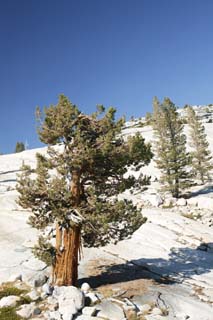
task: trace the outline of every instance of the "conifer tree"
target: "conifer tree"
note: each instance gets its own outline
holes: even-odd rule
[[[153,126],[156,138],[156,154],[157,152],[156,162],[158,167],[161,171],[161,181],[164,186],[164,191],[170,191],[174,197],[178,198],[180,195],[180,191],[190,186],[190,174],[187,167],[190,162],[190,158],[189,153],[186,152],[186,137],[183,133],[183,125],[180,120],[177,112],[176,107],[169,98],[165,98],[161,105],[157,99],[158,98],[154,98],[153,105],[154,112],[153,113]]]
[[[25,146],[23,142],[17,142],[16,144],[15,153],[21,152],[25,150]]]
[[[115,120],[115,109],[110,108],[106,111],[100,105],[97,112],[91,115],[84,114],[63,95],[61,95],[57,105],[52,105],[43,112],[38,108],[36,112],[37,117],[40,122],[38,133],[41,141],[48,145],[47,156],[37,154],[37,166],[32,177],[32,169],[24,164],[22,173],[19,177],[17,188],[20,194],[19,203],[22,207],[31,209],[30,222],[32,226],[45,231],[49,225],[56,225],[56,242],[53,243],[51,231],[48,235],[49,241],[43,236],[39,237],[38,243],[34,249],[36,256],[53,266],[53,283],[60,285],[75,285],[77,280],[77,268],[82,239],[84,246],[102,246],[112,241],[116,242],[131,235],[145,220],[130,200],[117,200],[118,194],[134,186],[137,181],[133,176],[126,177],[127,167],[131,165],[138,171],[142,166],[149,163],[152,156],[150,147],[139,134],[124,141],[121,134],[121,130],[124,124],[124,119]]]
[[[202,123],[199,119],[194,110],[191,106],[188,106],[187,111],[187,118],[190,130],[190,145],[192,149],[191,156],[192,154],[192,162],[193,172],[194,176],[200,179],[203,185],[206,181],[210,180],[210,175],[209,173],[212,168],[213,170],[213,164],[212,166],[211,159],[212,159],[210,151],[208,149],[209,144],[206,138],[205,129],[204,125]]]

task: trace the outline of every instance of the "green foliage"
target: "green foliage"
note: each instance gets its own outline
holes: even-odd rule
[[[25,319],[23,318],[17,314],[16,313],[16,308],[14,307],[2,307],[4,308],[0,308],[0,320],[20,320]]]
[[[181,190],[185,189],[191,185],[191,174],[189,173],[190,155],[186,151],[186,137],[183,133],[183,125],[180,120],[178,115],[176,106],[171,102],[169,98],[165,98],[162,104],[160,104],[156,97],[154,100],[154,120],[153,127],[155,132],[156,140],[156,149],[157,155],[156,162],[158,167],[161,171],[161,181],[164,186],[164,191],[170,191],[174,197],[179,197]]]
[[[192,151],[191,155],[192,159],[192,164],[194,177],[199,178],[201,181],[203,183],[210,180],[210,170],[213,169],[213,165],[211,162],[211,158],[212,160],[211,154],[208,148],[209,144],[207,140],[205,132],[205,128],[199,119],[192,107],[188,107],[187,111],[188,113],[188,122],[190,129],[190,146],[191,146],[193,151]]]
[[[17,142],[16,144],[15,153],[21,152],[25,150],[25,146],[23,142]]]
[[[12,295],[16,296],[20,296],[20,299],[15,307],[6,307],[0,308],[0,320],[7,320],[5,319],[12,320],[19,320],[23,319],[22,317],[16,314],[16,310],[20,305],[24,304],[28,304],[32,302],[32,299],[29,297],[25,296],[25,295],[28,291],[24,289],[20,289],[16,287],[8,285],[9,284],[5,284],[1,286],[0,291],[0,299],[4,297],[10,296]]]
[[[146,221],[146,218],[143,218],[139,210],[133,205],[131,201],[121,201],[115,200],[111,202],[107,201],[103,201],[95,202],[93,207],[90,208],[90,212],[87,211],[86,219],[84,224],[83,231],[82,235],[86,246],[90,247],[94,246],[95,247],[102,246],[106,244],[111,242],[115,243],[120,240],[126,238],[139,228],[138,227]]]
[[[43,238],[45,237],[40,236],[38,239],[38,244],[36,244],[32,251],[36,257],[42,260],[43,261],[48,265],[54,265],[55,263],[56,250],[55,247],[50,244],[47,239]]]
[[[136,177],[125,175],[130,165],[136,172],[144,165],[149,163],[152,157],[151,146],[138,134],[124,141],[121,132],[124,123],[124,119],[115,120],[115,109],[111,107],[106,111],[103,106],[98,106],[98,111],[90,115],[85,115],[62,94],[57,104],[44,109],[44,113],[37,107],[36,114],[39,125],[38,132],[41,141],[48,145],[47,156],[37,155],[37,166],[33,173],[30,167],[24,166],[21,174],[18,179],[17,189],[20,193],[19,203],[22,207],[32,209],[30,224],[38,229],[43,229],[49,225],[57,222],[61,228],[71,228],[76,223],[81,224],[83,237],[85,246],[95,246],[104,245],[112,241],[117,241],[125,238],[132,234],[145,220],[135,206],[130,201],[118,201],[116,197],[119,193],[132,188],[137,182]],[[49,263],[54,263],[55,248],[51,246],[41,237],[34,251],[38,257]],[[72,190],[74,179],[78,189],[78,203]],[[75,222],[80,218],[81,222]],[[54,147],[57,143],[61,144]]]
[[[153,118],[152,113],[148,112],[147,112],[145,116],[146,123],[147,125],[151,125],[152,124]]]
[[[4,297],[11,296],[9,295],[19,296],[23,294],[27,293],[27,290],[21,289],[14,287],[2,286],[0,289],[0,299]]]

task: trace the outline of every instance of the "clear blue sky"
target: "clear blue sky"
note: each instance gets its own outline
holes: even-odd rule
[[[111,105],[117,107],[119,115],[134,116],[141,116],[152,109],[152,98],[156,95],[161,99],[167,95],[179,106],[186,104],[204,104],[213,103],[213,0],[202,0],[0,0],[0,108],[1,112],[0,123],[0,152],[7,153],[13,152],[17,141],[28,141],[30,149],[40,145],[36,134],[34,114],[36,105],[43,106],[56,103],[58,94],[63,93],[84,112],[89,113],[94,111],[96,104]]]

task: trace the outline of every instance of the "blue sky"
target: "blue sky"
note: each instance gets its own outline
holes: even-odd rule
[[[161,99],[165,96],[169,97],[179,106],[186,104],[206,104],[213,103],[213,0],[60,0],[0,0],[0,109],[1,113],[0,124],[0,152],[7,153],[13,152],[17,141],[28,141],[29,148],[40,146],[36,133],[34,113],[37,105],[41,107],[56,103],[58,94],[63,93],[85,113],[93,112],[97,104],[117,107],[119,116],[143,116],[148,111],[152,111],[152,98],[156,95]]]

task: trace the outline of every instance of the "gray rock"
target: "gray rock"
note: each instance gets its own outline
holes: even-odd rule
[[[41,310],[39,307],[36,307],[33,311],[33,315],[40,315],[42,311]]]
[[[140,310],[139,314],[141,315],[145,315],[146,314],[151,310],[151,306],[149,304],[146,304],[138,306],[139,310]]]
[[[96,307],[85,307],[82,309],[82,313],[83,315],[94,316],[96,313]]]
[[[36,301],[40,298],[40,297],[39,293],[35,290],[33,290],[26,295],[29,296],[31,300]]]
[[[90,293],[85,294],[85,297],[90,299],[91,303],[95,303],[101,300],[99,298],[95,293],[91,292],[88,292]]]
[[[147,195],[147,202],[148,200],[150,204],[155,207],[159,207],[162,203],[163,205],[163,200],[161,196],[158,194],[151,194]]]
[[[115,304],[110,301],[106,300],[100,304],[96,306],[97,308],[97,316],[100,317],[112,320],[123,320],[125,317],[124,313],[122,308]]]
[[[132,300],[133,302],[138,308],[140,310],[141,307],[145,304],[151,305],[155,305],[157,300],[158,300],[159,293],[157,292],[151,292],[147,293],[142,296],[134,296]]]
[[[187,200],[183,198],[179,198],[176,203],[177,206],[186,206],[187,204]]]
[[[72,320],[73,318],[73,316],[77,314],[78,310],[75,305],[74,301],[71,299],[63,300],[65,301],[60,300],[59,303],[59,309],[58,309],[61,315],[63,320]]]
[[[76,308],[78,310],[82,309],[84,305],[84,296],[82,292],[80,290],[73,286],[66,286],[68,287],[62,286],[60,287],[56,286],[53,291],[53,297],[58,299],[59,305],[64,301],[69,300],[73,300]]]
[[[47,282],[48,278],[46,275],[47,274],[41,273],[36,276],[35,277],[33,280],[33,286],[36,287],[40,287],[42,286]]]
[[[191,197],[193,198],[189,198],[187,201],[188,205],[193,206],[197,206],[198,205],[198,201],[196,197]]]
[[[146,315],[145,318],[147,320],[173,320],[174,318],[170,318],[159,315],[155,315],[151,314],[152,315]],[[180,320],[185,320],[185,318],[178,318],[180,317],[176,318],[176,316],[175,319]]]
[[[61,315],[59,311],[49,311],[45,313],[45,318],[49,320],[62,320],[62,319]]]
[[[51,295],[53,291],[54,288],[47,283],[45,283],[42,287],[42,291],[48,295]]]
[[[88,293],[89,292],[91,288],[89,284],[85,282],[85,284],[84,282],[81,286],[81,291],[85,293]]]
[[[33,271],[40,271],[44,270],[47,266],[44,262],[32,256],[29,260],[23,263],[23,265],[24,267]]]
[[[155,315],[162,315],[162,313],[161,309],[160,309],[156,307],[154,309],[153,307],[152,314]]]
[[[0,308],[5,307],[12,307],[16,306],[17,303],[20,299],[20,297],[12,295],[11,296],[3,297],[0,301]]]
[[[86,315],[80,315],[76,317],[76,320],[105,320],[103,318]]]
[[[42,292],[40,296],[42,300],[44,300],[49,296],[44,292]]]
[[[71,286],[67,287],[63,286],[59,287],[56,286],[53,291],[53,298],[56,298],[58,301],[59,309],[58,309],[61,315],[63,320],[72,320],[73,316],[78,312],[78,310],[82,309],[84,305],[84,296],[82,292],[78,289],[75,287]]]
[[[10,282],[14,282],[19,280],[22,281],[22,274],[12,274],[7,281]]]
[[[48,295],[47,302],[49,304],[48,308],[50,311],[54,311],[57,310],[58,306],[58,302],[57,299],[53,298],[55,297],[49,296]]]
[[[23,318],[27,319],[31,317],[34,313],[35,308],[35,304],[34,302],[30,304],[25,304],[21,306],[19,310],[16,311],[17,314]]]

